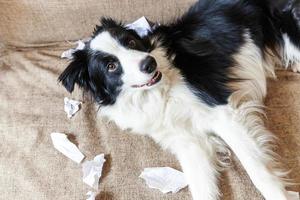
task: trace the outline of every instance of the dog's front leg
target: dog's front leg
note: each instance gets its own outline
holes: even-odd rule
[[[214,164],[214,159],[213,155],[210,151],[211,147],[208,147],[209,144],[200,141],[199,138],[194,138],[187,136],[178,137],[174,136],[177,137],[169,142],[168,148],[175,154],[179,161],[181,165],[188,183],[192,196],[194,200],[215,200],[219,199],[219,193],[217,181],[217,175],[218,173]]]

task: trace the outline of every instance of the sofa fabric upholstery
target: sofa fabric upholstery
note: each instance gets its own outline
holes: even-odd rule
[[[145,167],[153,167],[168,166],[181,170],[180,166],[173,155],[160,149],[151,139],[121,131],[112,123],[108,123],[97,114],[95,105],[76,88],[74,94],[68,94],[62,86],[57,82],[57,78],[69,62],[60,58],[61,53],[72,46],[69,41],[77,40],[88,36],[101,15],[107,15],[125,21],[132,21],[144,15],[152,20],[165,22],[174,18],[184,11],[194,0],[84,0],[66,0],[62,1],[54,0],[0,0],[0,79],[0,199],[61,200],[80,199],[86,199],[85,195],[91,188],[83,183],[82,178],[81,166],[70,160],[54,149],[50,136],[50,132],[63,132],[68,134],[72,140],[86,156],[89,161],[97,154],[104,153],[107,160],[105,164],[96,199],[101,200],[190,200],[191,196],[187,188],[175,194],[163,194],[157,190],[148,188],[143,180],[138,177]],[[278,70],[278,80],[269,80],[269,94],[266,100],[268,120],[265,122],[278,138],[278,146],[276,150],[282,157],[283,162],[286,167],[292,170],[289,177],[300,183],[300,75],[284,70]],[[232,167],[221,173],[220,185],[223,200],[263,200],[240,165],[234,158]],[[63,102],[64,96],[83,101],[82,109],[72,119],[68,119],[63,109]],[[292,186],[288,189],[299,191],[300,186]]]
[[[132,21],[142,16],[146,16],[150,19],[155,21],[166,22],[184,12],[195,0],[62,0],[0,0],[0,41],[9,45],[20,46],[40,46],[46,43],[55,43],[63,41],[75,40],[89,36],[93,30],[95,24],[99,23],[100,16],[106,16],[126,22]]]

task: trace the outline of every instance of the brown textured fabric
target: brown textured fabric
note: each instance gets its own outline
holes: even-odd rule
[[[125,21],[132,21],[144,15],[145,16],[155,21],[166,21],[177,16],[185,10],[194,0],[62,0],[0,0],[0,41],[8,45],[23,46],[40,46],[46,43],[51,43],[59,41],[72,40],[77,40],[89,36],[93,29],[95,24],[99,23],[100,16],[108,16]]]
[[[130,0],[81,0],[66,0],[62,1],[54,0],[45,1],[41,0],[0,0],[0,42],[21,47],[54,45],[53,47],[25,48],[18,48],[4,49],[0,43],[0,187],[0,199],[60,200],[85,199],[85,193],[91,189],[82,182],[81,166],[68,159],[54,149],[50,137],[50,133],[56,131],[68,133],[88,159],[100,153],[105,153],[107,159],[96,200],[187,200],[191,199],[189,192],[185,189],[176,194],[163,194],[146,186],[145,182],[138,177],[142,170],[146,167],[168,166],[181,169],[174,156],[162,150],[148,138],[129,134],[119,131],[114,124],[108,124],[100,117],[96,117],[95,107],[87,101],[83,104],[82,110],[71,120],[67,119],[63,109],[63,98],[66,96],[82,100],[82,94],[77,90],[71,95],[66,92],[64,88],[57,83],[58,74],[65,68],[67,62],[59,58],[61,52],[68,48],[60,41],[69,40],[76,40],[86,36],[90,33],[99,16],[108,15],[124,20],[133,20],[143,15],[155,20],[166,21],[182,12],[193,0],[150,0],[146,1]],[[267,99],[269,122],[269,126],[279,138],[280,147],[277,151],[282,155],[285,165],[293,170],[290,177],[300,182],[300,89],[300,75],[289,72],[280,71],[278,81],[270,81],[269,95]],[[261,200],[260,196],[251,183],[248,177],[237,162],[233,167],[222,174],[220,182],[224,200]],[[299,186],[290,189],[300,190]]]
[[[82,100],[82,94],[77,89],[73,95],[69,95],[61,85],[57,84],[57,77],[64,68],[67,62],[58,58],[63,48],[54,49],[37,49],[22,51],[8,51],[1,56],[0,61],[0,151],[0,199],[62,200],[79,199],[85,199],[85,193],[91,189],[82,182],[81,167],[55,150],[50,139],[50,133],[56,131],[69,133],[89,160],[99,153],[105,153],[108,160],[104,167],[104,171],[97,200],[187,200],[191,199],[189,192],[185,189],[176,194],[163,194],[156,190],[149,189],[143,181],[138,176],[145,167],[169,166],[180,169],[179,165],[174,156],[162,150],[148,138],[120,132],[113,124],[108,124],[100,118],[96,118],[96,112],[94,106],[86,100],[82,109],[72,120],[67,119],[63,109],[63,100],[64,96]],[[300,182],[300,176],[300,99],[300,75],[289,72],[279,72],[279,81],[270,81],[269,96],[267,100],[269,121],[269,126],[279,138],[280,147],[278,151],[283,156],[285,165],[292,169],[291,177]],[[237,164],[232,168],[222,174],[221,185],[225,200],[261,200],[242,168]],[[293,190],[300,190],[294,186]]]

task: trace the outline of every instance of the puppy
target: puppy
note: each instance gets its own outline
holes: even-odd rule
[[[120,128],[151,137],[164,148],[175,154],[181,164],[194,200],[219,200],[218,179],[218,165],[223,162],[218,153],[226,153],[227,146],[233,151],[247,172],[253,183],[266,200],[285,200],[290,199],[285,189],[284,173],[279,167],[271,147],[273,136],[265,127],[261,118],[263,103],[266,93],[266,77],[274,75],[274,65],[290,67],[295,71],[300,71],[300,1],[278,2],[263,0],[201,0],[193,5],[183,16],[171,23],[162,25],[148,36],[141,38],[134,30],[130,30],[120,23],[108,18],[102,18],[100,26],[96,26],[92,39],[86,43],[85,49],[77,51],[73,54],[73,60],[61,75],[59,79],[68,91],[72,92],[76,84],[91,95],[100,106],[100,114],[115,122]]]

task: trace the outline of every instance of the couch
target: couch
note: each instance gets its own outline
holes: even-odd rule
[[[61,52],[73,46],[75,41],[89,36],[101,16],[109,16],[126,22],[130,22],[144,15],[152,21],[166,22],[175,18],[187,9],[195,0],[46,0],[0,0],[0,199],[27,200],[69,200],[86,199],[86,193],[91,189],[82,182],[81,166],[70,160],[54,149],[50,136],[50,132],[63,132],[69,134],[72,140],[86,156],[88,160],[100,153],[105,153],[107,162],[105,163],[96,199],[101,200],[187,200],[192,199],[187,188],[175,194],[163,194],[157,190],[148,188],[144,181],[138,177],[144,168],[151,167],[169,166],[180,170],[180,166],[173,155],[160,149],[151,139],[141,136],[137,136],[120,131],[113,123],[108,123],[98,115],[94,105],[77,88],[73,94],[68,94],[62,86],[57,82],[57,78],[67,65],[67,61],[60,58]],[[278,147],[276,151],[281,155],[284,165],[292,170],[289,177],[300,183],[300,75],[279,68],[277,80],[269,80],[269,93],[266,101],[268,118],[265,122],[278,138]],[[233,158],[233,166],[221,173],[220,185],[223,200],[258,200],[262,199],[237,160]],[[64,96],[83,101],[82,109],[71,119],[67,118],[63,108],[63,102]],[[290,186],[289,190],[300,191],[300,186]]]

